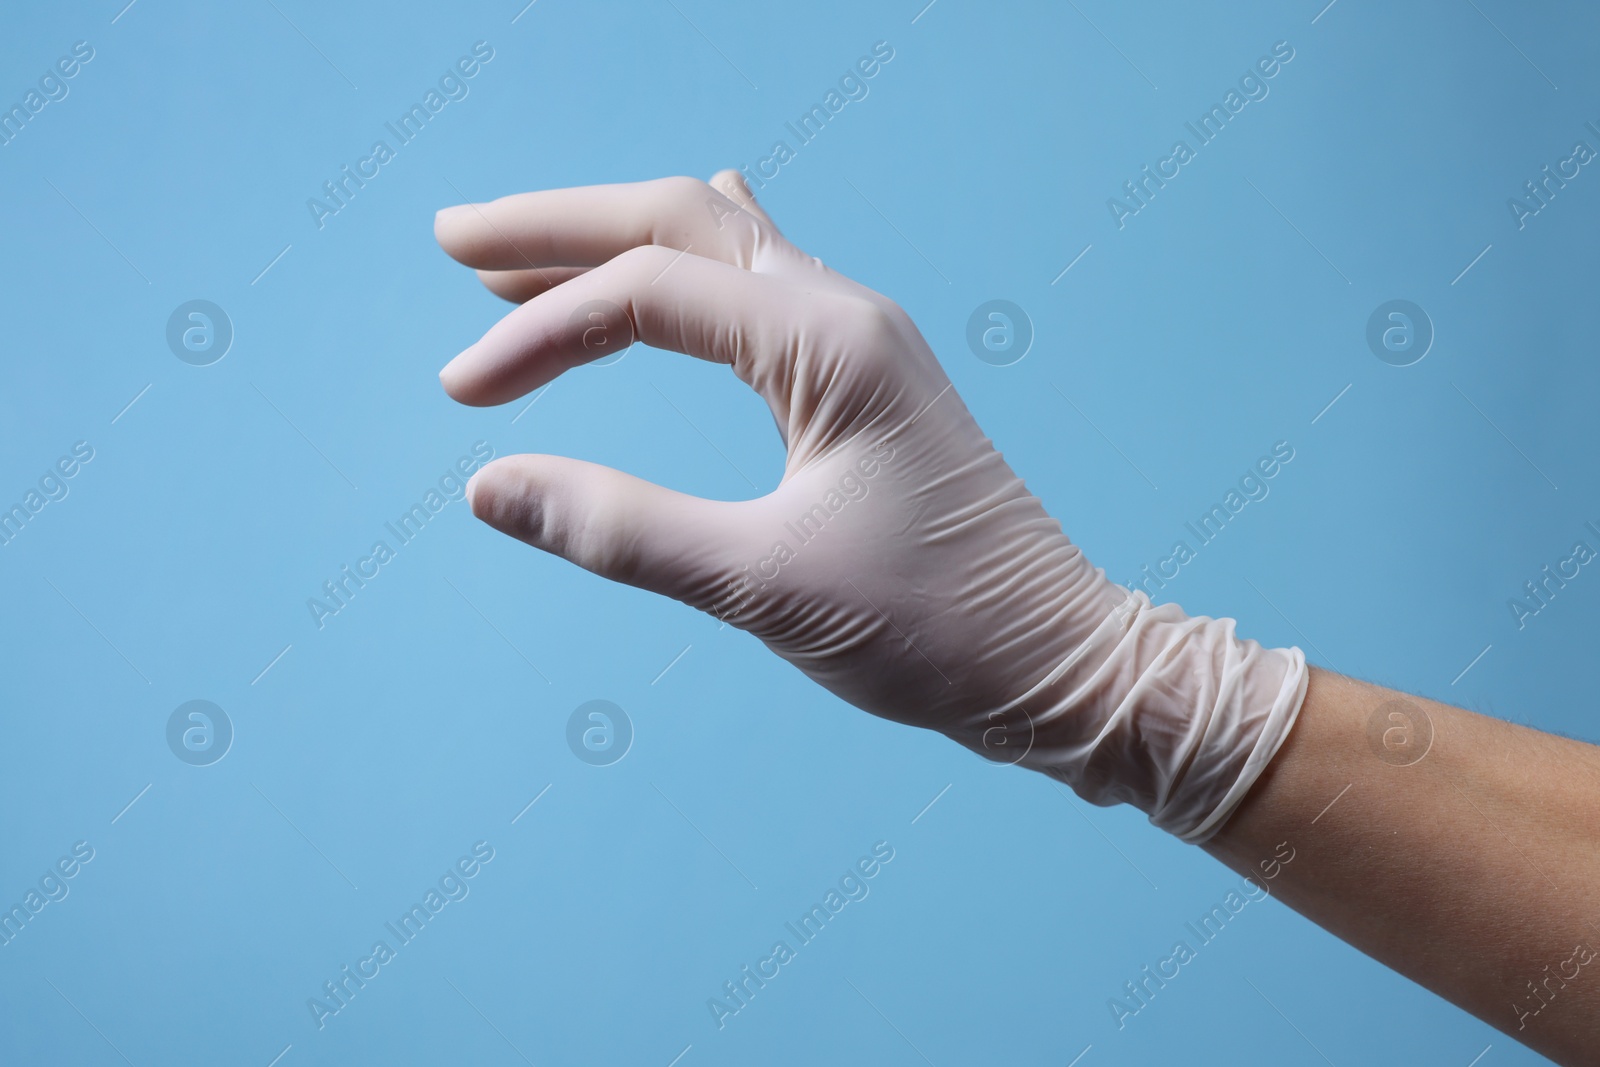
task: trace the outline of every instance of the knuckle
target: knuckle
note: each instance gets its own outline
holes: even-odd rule
[[[698,178],[679,176],[659,179],[652,183],[650,212],[652,243],[681,248],[693,243],[704,243],[711,238],[711,217],[707,205],[723,199],[722,195],[705,181]]]
[[[850,298],[848,309],[843,316],[846,327],[854,338],[864,347],[876,350],[892,348],[898,342],[900,325],[890,309],[874,301],[860,298]]]
[[[844,341],[847,347],[849,372],[870,379],[894,376],[904,370],[910,351],[902,322],[905,314],[889,301],[850,296],[825,313],[836,336]]]
[[[707,182],[697,178],[686,176],[673,176],[654,180],[652,184],[661,206],[668,211],[685,210],[699,205],[713,190]]]

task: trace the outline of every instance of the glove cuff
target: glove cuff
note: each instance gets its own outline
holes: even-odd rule
[[[1104,806],[1129,802],[1147,813],[1153,824],[1189,843],[1204,843],[1220,829],[1279,750],[1297,718],[1307,689],[1308,669],[1300,648],[1270,649],[1236,635],[1234,619],[1186,616],[1175,604],[1152,605],[1145,592],[1109,588],[1125,595],[1074,653],[1020,699],[986,716],[981,731],[963,730],[977,743],[958,737],[987,758],[1022,764],[1062,781],[1089,802]]]

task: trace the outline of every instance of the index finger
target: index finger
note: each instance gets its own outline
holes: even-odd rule
[[[656,245],[749,268],[762,219],[699,179],[676,177],[636,183],[587,186],[515,194],[486,203],[459,205],[437,213],[434,232],[444,251],[467,266],[487,270],[516,270],[557,266],[596,267],[635,247]]]

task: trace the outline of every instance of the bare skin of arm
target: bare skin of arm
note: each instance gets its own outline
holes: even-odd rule
[[[1600,1065],[1600,748],[1314,669],[1301,715],[1280,752],[1227,825],[1205,847],[1215,858],[1259,881],[1267,869],[1277,871],[1269,887],[1283,902],[1346,942],[1563,1065]],[[1295,849],[1293,865],[1263,867],[1283,841]]]

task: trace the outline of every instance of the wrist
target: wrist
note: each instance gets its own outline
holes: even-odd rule
[[[952,736],[988,759],[1025,766],[1062,781],[1088,801],[1103,806],[1128,802],[1148,814],[1153,824],[1191,843],[1204,842],[1225,823],[1288,736],[1305,695],[1308,671],[1299,648],[1269,649],[1236,634],[1234,620],[1187,616],[1176,604],[1152,605],[1146,595],[1106,583],[1111,606],[1087,633],[1077,627],[1057,665],[1029,690],[1002,707],[969,720]]]

